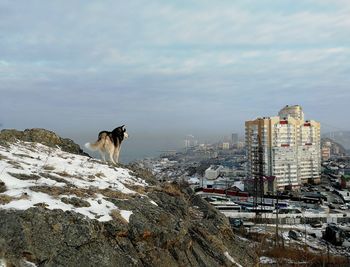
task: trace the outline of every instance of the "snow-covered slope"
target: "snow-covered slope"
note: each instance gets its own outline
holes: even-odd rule
[[[132,175],[129,170],[105,164],[95,159],[65,152],[58,147],[52,148],[36,143],[18,141],[8,146],[0,146],[0,182],[4,183],[0,187],[0,209],[19,209],[24,210],[34,206],[44,206],[49,209],[55,209],[70,210],[100,221],[107,221],[112,219],[111,214],[119,213],[127,222],[132,211],[121,210],[108,200],[110,196],[122,198],[127,198],[138,193],[128,188],[134,186],[147,186],[145,181]]]

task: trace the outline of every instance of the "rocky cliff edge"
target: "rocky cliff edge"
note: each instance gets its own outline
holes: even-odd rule
[[[130,166],[119,166],[109,165],[83,155],[81,148],[72,142],[68,147],[75,147],[73,151],[46,140],[40,143],[40,138],[30,138],[24,133],[17,134],[15,138],[10,136],[10,131],[2,131],[0,138],[0,265],[11,266],[254,266],[255,257],[246,244],[234,235],[226,218],[185,185],[173,183],[159,184],[151,173],[134,165]]]

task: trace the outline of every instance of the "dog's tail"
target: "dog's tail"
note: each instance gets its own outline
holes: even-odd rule
[[[84,145],[87,149],[94,151],[98,150],[98,148],[99,150],[101,146],[101,142],[97,141],[97,142],[93,144],[89,143],[89,142]]]

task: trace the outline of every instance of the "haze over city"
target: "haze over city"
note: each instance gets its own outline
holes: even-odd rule
[[[350,2],[346,0],[264,1],[151,1],[11,1],[1,0],[0,5],[0,94],[0,127],[21,129],[38,127],[52,130],[81,144],[96,140],[98,131],[126,124],[130,137],[123,145],[124,157],[132,158],[149,155],[163,149],[178,148],[187,134],[192,134],[204,141],[229,135],[233,132],[244,133],[244,121],[261,116],[273,116],[286,104],[298,104],[303,107],[306,117],[321,122],[322,131],[349,130],[350,120],[345,111],[350,98],[350,16]]]

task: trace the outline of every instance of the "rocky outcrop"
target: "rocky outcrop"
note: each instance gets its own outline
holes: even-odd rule
[[[0,132],[0,142],[3,144],[7,142],[14,142],[17,140],[28,142],[34,142],[43,144],[50,147],[54,147],[58,146],[64,151],[75,154],[84,155],[88,156],[80,147],[78,144],[74,143],[71,139],[59,137],[56,133],[45,129],[35,128],[33,129],[27,129],[23,131],[19,131],[14,129],[5,129]]]
[[[20,266],[21,261],[26,260],[34,263],[39,266],[238,266],[226,255],[229,255],[243,266],[252,266],[254,262],[254,255],[240,244],[240,240],[234,235],[226,218],[198,196],[194,195],[191,189],[177,185],[168,184],[150,189],[147,194],[154,202],[145,201],[142,196],[133,198],[128,200],[110,199],[122,209],[132,210],[129,223],[116,215],[112,221],[102,222],[87,219],[81,215],[71,212],[59,210],[48,210],[43,207],[33,208],[23,211],[0,210],[0,254],[9,262],[15,266]]]
[[[81,164],[75,164],[74,175],[58,171],[58,166],[50,166],[35,172],[24,173],[24,166],[31,167],[34,157],[22,154],[17,155],[23,166],[16,168],[14,158],[8,159],[10,151],[6,149],[1,159],[14,168],[6,171],[7,180],[17,179],[19,183],[36,183],[40,180],[50,179],[53,185],[30,186],[25,192],[17,196],[6,195],[6,184],[0,179],[0,266],[5,261],[8,266],[39,266],[164,266],[241,266],[254,266],[256,256],[233,233],[226,217],[197,195],[185,184],[167,183],[159,184],[153,174],[137,165],[118,166],[124,170],[116,170],[111,174],[110,169],[116,169],[116,166],[103,165],[99,166],[91,165],[85,157],[74,156],[81,159]],[[72,140],[61,138],[54,133],[43,129],[32,129],[21,132],[14,130],[3,130],[0,134],[0,140],[5,144],[18,140],[41,143],[51,147],[58,146],[65,151],[78,154],[84,153]],[[30,194],[39,193],[70,206],[71,210],[51,209],[44,199],[26,210],[1,209],[1,206],[16,201],[28,199]],[[95,186],[108,180],[112,175],[123,175],[127,179],[127,173],[133,174],[134,182],[124,184],[133,194],[118,192],[123,187],[112,184],[102,190],[98,190],[92,186],[85,188],[72,187],[69,177],[84,186],[91,180]],[[99,216],[86,217],[78,212],[85,207],[96,207],[94,214],[102,207],[107,208],[105,201],[110,206],[115,205],[116,209],[111,210],[108,220],[99,220]],[[86,168],[104,170],[106,174],[99,172],[84,178],[87,172]],[[103,196],[97,201],[90,200],[97,195]],[[127,211],[130,216],[123,216],[122,211]],[[72,158],[66,156],[68,165]],[[14,185],[10,182],[9,187]],[[23,161],[28,158],[28,162]],[[60,161],[60,166],[64,161]]]

